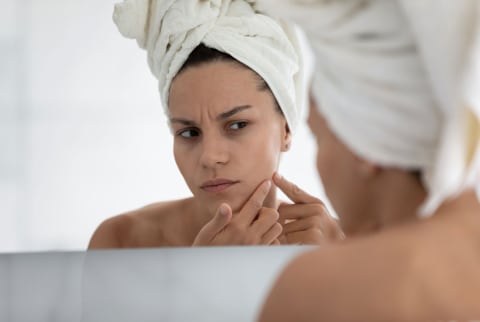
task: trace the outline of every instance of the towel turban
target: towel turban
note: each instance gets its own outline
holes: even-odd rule
[[[480,0],[403,0],[395,1],[371,0],[258,0],[256,4],[273,15],[291,19],[304,29],[312,44],[315,57],[315,70],[313,93],[319,108],[332,130],[353,152],[367,160],[385,167],[396,167],[406,170],[420,170],[429,196],[419,210],[419,216],[429,216],[445,200],[456,195],[465,189],[480,185]]]
[[[292,132],[297,128],[301,113],[307,101],[307,82],[308,77],[305,52],[307,48],[299,29],[257,12],[252,1],[244,0],[126,0],[115,5],[113,19],[122,35],[128,38],[136,39],[140,47],[147,51],[149,67],[159,82],[159,90],[165,112],[168,113],[168,97],[171,83],[193,50],[200,44],[228,54],[257,73],[266,81],[281,109]]]

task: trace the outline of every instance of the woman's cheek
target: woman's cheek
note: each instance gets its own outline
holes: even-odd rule
[[[196,170],[195,161],[195,156],[192,149],[189,154],[188,149],[183,148],[183,146],[174,146],[174,158],[178,168],[182,176],[187,184],[192,191],[192,183],[193,177],[192,177]]]

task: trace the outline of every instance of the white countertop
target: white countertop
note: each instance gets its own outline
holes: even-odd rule
[[[270,247],[229,247],[140,249],[132,250],[106,250],[83,252],[56,252],[5,254],[0,255],[0,321],[12,322],[71,321],[126,321],[213,322],[218,321],[239,322],[254,321],[266,295],[275,279],[288,261],[296,255],[311,248],[296,246],[274,246]]]

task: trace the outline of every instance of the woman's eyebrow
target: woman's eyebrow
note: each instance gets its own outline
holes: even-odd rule
[[[236,107],[235,107],[227,111],[220,114],[215,118],[218,120],[224,120],[244,110],[253,107],[250,105],[244,105]]]
[[[220,114],[215,118],[218,120],[224,120],[244,110],[253,107],[250,105],[243,105],[241,106],[235,107],[227,111]],[[180,118],[176,118],[175,117],[168,119],[171,124],[175,123],[179,123],[186,126],[194,126],[197,124],[193,121],[188,119]]]
[[[187,119],[179,118],[170,118],[169,121],[171,124],[178,123],[179,123],[186,126],[194,126],[196,125],[195,122]]]

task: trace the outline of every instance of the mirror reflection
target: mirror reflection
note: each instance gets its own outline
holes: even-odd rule
[[[100,223],[110,217],[162,201],[175,200],[193,196],[175,162],[173,151],[174,140],[162,108],[157,81],[148,70],[145,52],[121,36],[111,18],[115,1],[98,3],[73,1],[21,2],[11,0],[6,2],[1,14],[2,67],[1,80],[2,102],[0,110],[2,126],[1,181],[1,252],[41,250],[85,249],[94,231]],[[281,174],[318,198],[323,195],[321,186],[314,174],[314,142],[307,128],[303,125],[298,127],[292,143],[278,161],[273,159],[272,169],[278,165]],[[245,174],[232,171],[230,180],[239,180],[236,176]],[[289,200],[280,191],[277,199]],[[298,159],[309,160],[299,168]],[[298,118],[307,118],[305,113]]]

